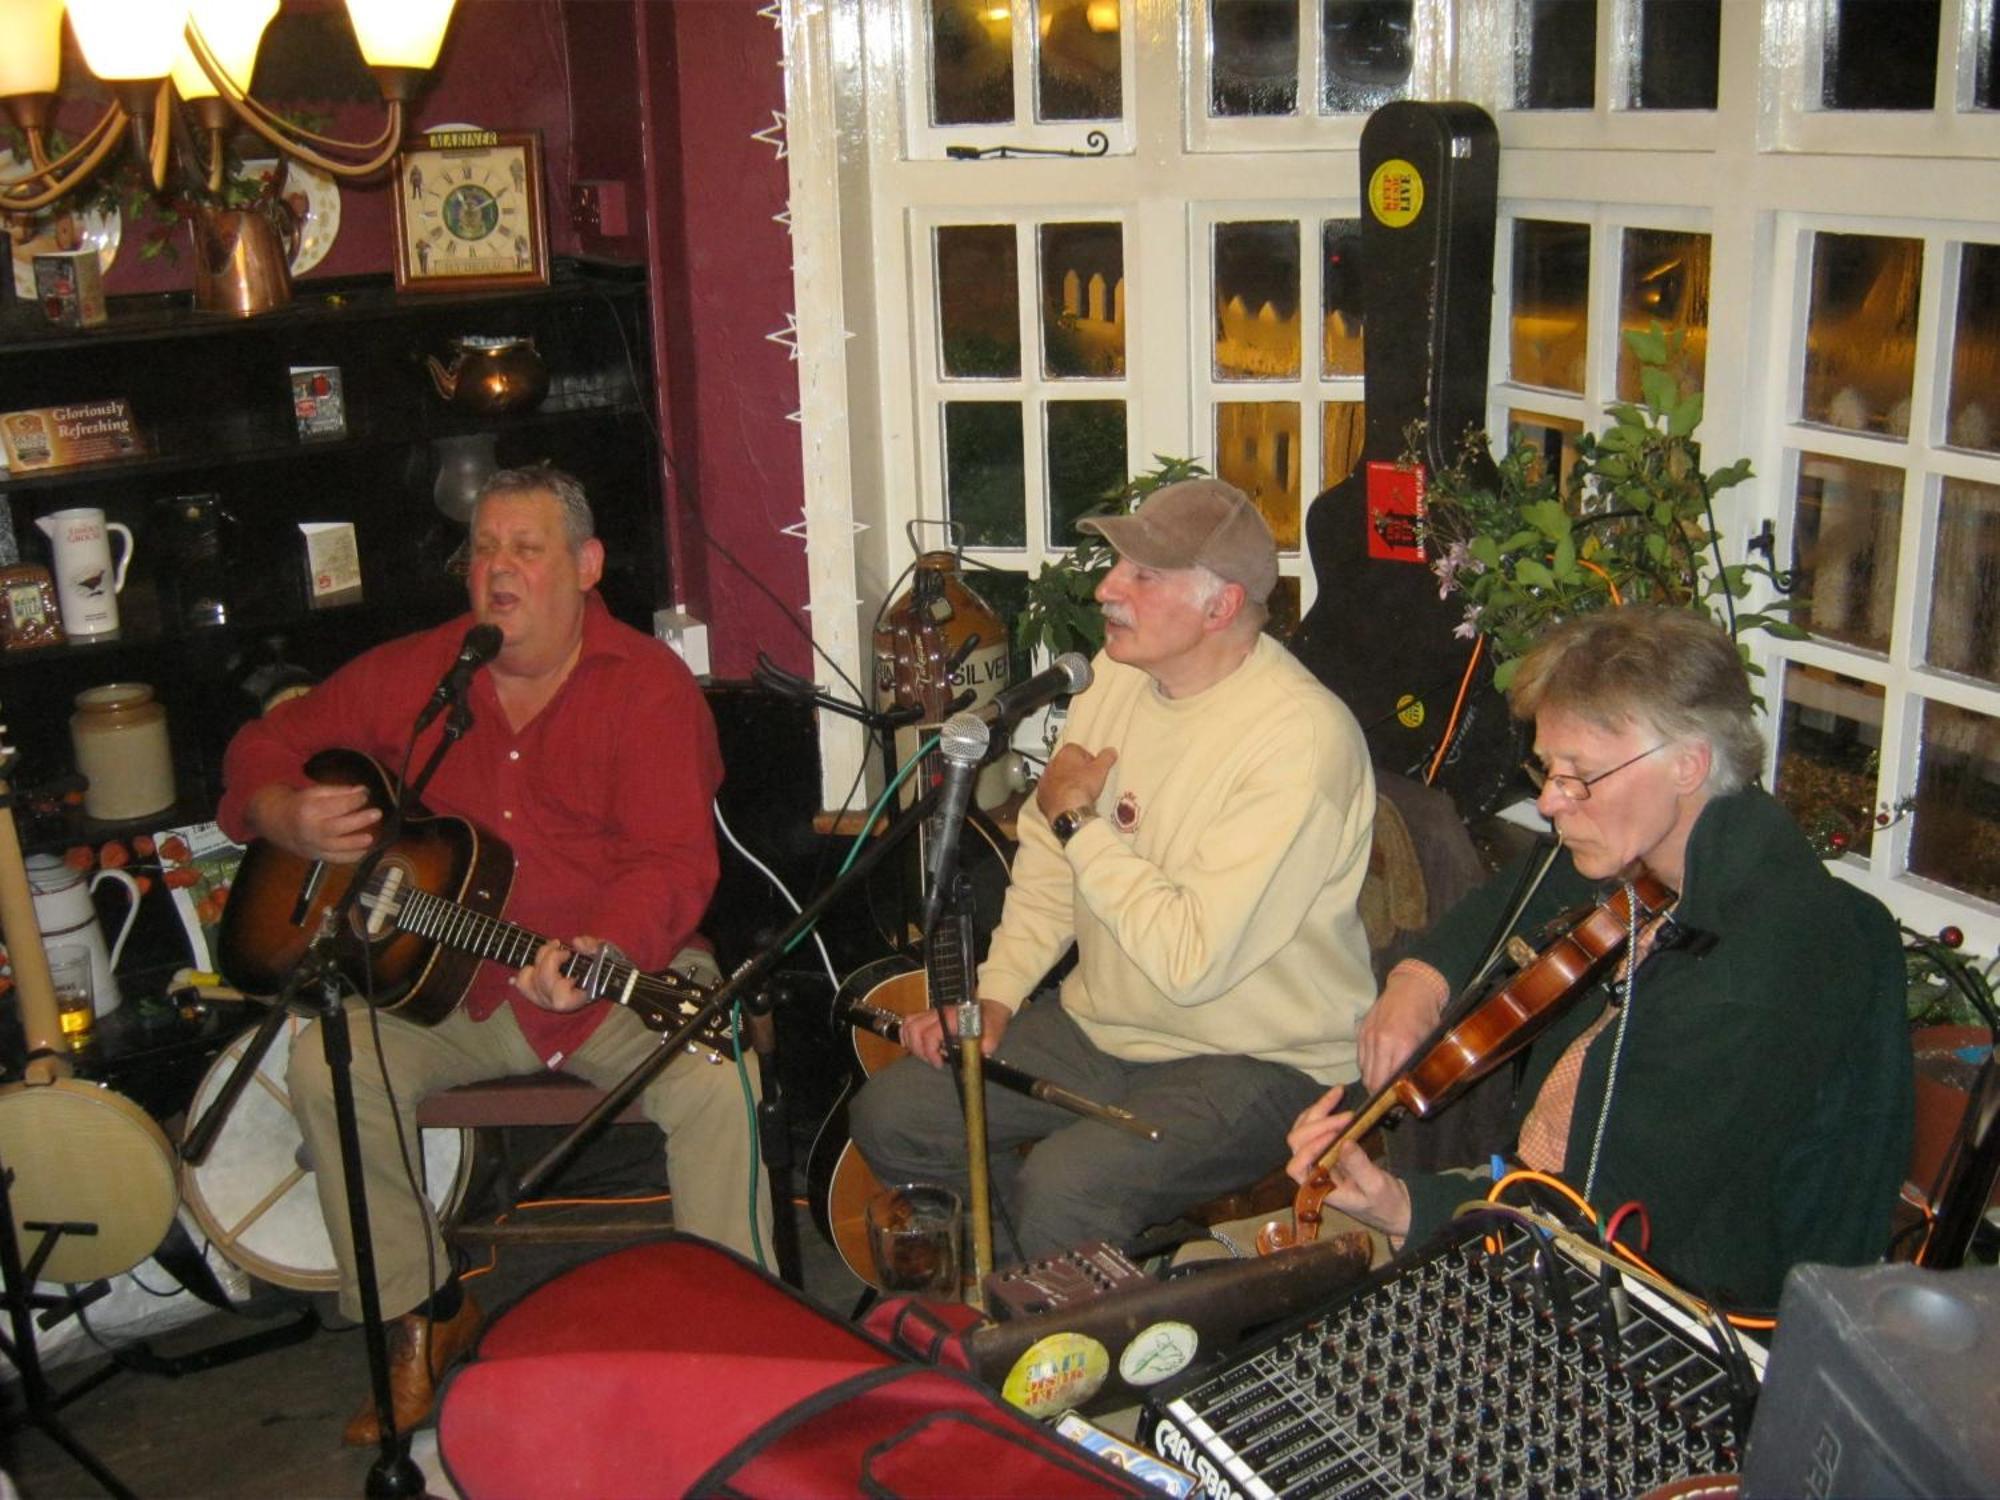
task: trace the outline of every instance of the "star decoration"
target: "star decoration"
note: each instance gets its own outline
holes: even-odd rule
[[[793,222],[789,204],[786,209],[772,215],[771,219],[785,228],[788,234],[792,232]]]
[[[795,538],[803,543],[809,540],[808,536],[809,522],[801,511],[801,520],[788,526],[780,528],[780,534]],[[854,521],[850,518],[849,523],[851,534],[857,535],[871,529],[868,524]]]
[[[795,314],[788,312],[785,316],[785,328],[768,333],[765,337],[768,341],[780,344],[788,349],[790,360],[796,362],[799,358],[798,335],[799,331]]]
[[[772,3],[760,7],[756,13],[760,16],[768,19],[773,23],[775,29],[782,29],[783,22],[782,7],[778,0],[772,0]]]
[[[772,110],[772,124],[757,132],[753,132],[751,138],[772,146],[775,150],[777,159],[784,160],[788,154],[786,138],[787,121],[784,112]]]

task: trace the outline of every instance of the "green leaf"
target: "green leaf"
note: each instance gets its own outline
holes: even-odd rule
[[[1493,674],[1493,685],[1496,691],[1505,693],[1519,665],[1518,659],[1510,659],[1496,664]]]
[[[1646,405],[1652,412],[1664,414],[1672,410],[1679,400],[1679,384],[1670,373],[1656,365],[1646,365],[1641,368],[1641,385]]]
[[[1668,431],[1671,436],[1682,437],[1690,435],[1700,423],[1703,413],[1703,396],[1698,390],[1672,406],[1668,416]]]
[[[1624,334],[1625,341],[1641,365],[1659,366],[1664,364],[1667,358],[1666,339],[1656,323],[1650,330],[1627,330]]]
[[[1639,408],[1627,402],[1615,402],[1607,407],[1607,411],[1618,425],[1629,427],[1642,428],[1646,425],[1645,416]]]
[[[1809,632],[1788,621],[1773,621],[1763,627],[1771,634],[1781,639],[1799,641],[1812,639]]]
[[[1548,500],[1524,505],[1521,509],[1522,518],[1551,541],[1558,540],[1570,534],[1572,524],[1568,513],[1558,501]]]
[[[1557,541],[1551,564],[1552,572],[1557,580],[1566,583],[1574,579],[1578,571],[1576,549],[1573,538],[1566,535]]]
[[[1468,552],[1475,559],[1489,568],[1497,568],[1501,560],[1500,545],[1491,537],[1483,534],[1472,537],[1468,544]]]
[[[1542,589],[1554,588],[1555,579],[1549,568],[1538,560],[1531,558],[1522,558],[1516,564],[1515,570],[1517,578],[1523,583],[1533,588]]]

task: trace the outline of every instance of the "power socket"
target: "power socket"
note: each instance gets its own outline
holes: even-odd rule
[[[708,633],[706,625],[684,610],[658,610],[654,612],[653,629],[655,637],[669,645],[683,660],[695,677],[707,677],[711,672]]]
[[[572,183],[570,191],[570,215],[572,228],[578,233],[610,238],[626,237],[630,232],[626,187],[623,182],[606,180],[583,180]]]

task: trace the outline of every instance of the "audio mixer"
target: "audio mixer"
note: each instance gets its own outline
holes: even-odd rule
[[[1326,1309],[1279,1329],[1220,1369],[1182,1379],[1147,1400],[1139,1439],[1162,1457],[1198,1474],[1211,1496],[1628,1496],[1688,1475],[1734,1471],[1747,1429],[1763,1352],[1748,1344],[1719,1353],[1710,1332],[1675,1305],[1621,1275],[1603,1276],[1514,1221],[1479,1214],[1416,1257],[1383,1269]]]

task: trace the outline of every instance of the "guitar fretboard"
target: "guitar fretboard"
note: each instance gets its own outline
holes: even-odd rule
[[[412,885],[398,889],[393,882],[370,905],[371,914],[384,907],[398,929],[455,950],[517,968],[527,966],[547,939],[527,928],[473,910],[461,904]],[[670,1030],[686,1021],[705,992],[700,986],[671,973],[654,975],[601,953],[596,955],[573,952],[562,968],[563,975],[593,999],[608,999],[634,1010],[654,1030]],[[718,1029],[703,1033],[703,1045],[728,1047],[727,1022],[718,1018]]]

